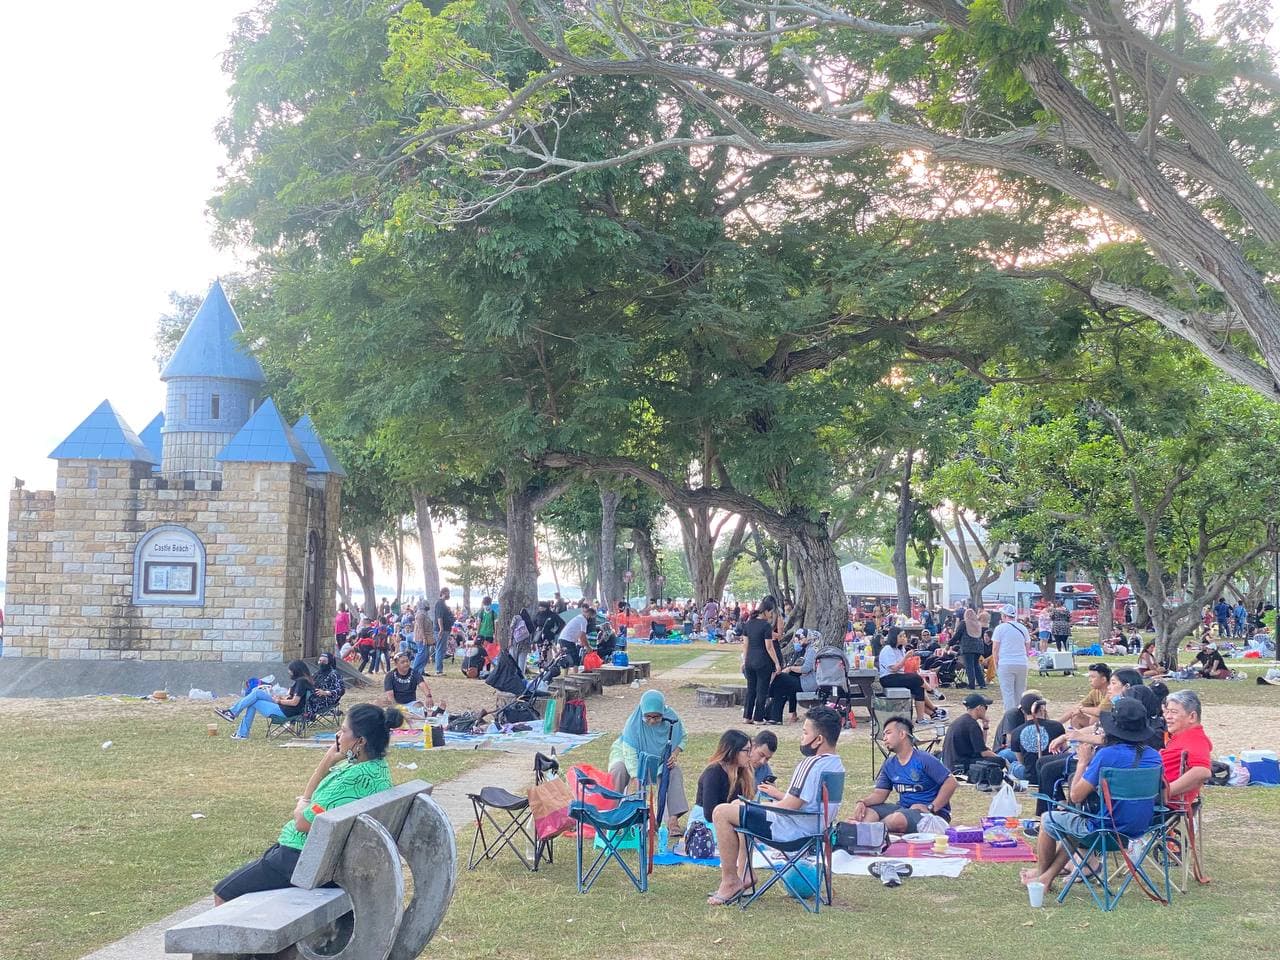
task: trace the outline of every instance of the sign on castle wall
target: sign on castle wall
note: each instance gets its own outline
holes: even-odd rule
[[[133,578],[133,603],[141,605],[204,605],[205,555],[204,546],[198,537],[185,527],[170,524],[155,528],[144,535],[136,548]]]

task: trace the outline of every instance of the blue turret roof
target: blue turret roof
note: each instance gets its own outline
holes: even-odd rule
[[[313,463],[279,412],[272,399],[267,398],[215,459],[221,462],[248,462],[299,463],[311,468]]]
[[[309,415],[306,415],[293,425],[293,430],[296,438],[313,463],[313,467],[310,472],[333,475],[341,478],[347,475],[330,448],[319,436]]]
[[[53,459],[122,460],[155,464],[160,460],[152,454],[108,401],[104,400],[49,456]]]
[[[243,329],[219,282],[215,280],[206,298],[161,374],[161,381],[184,377],[206,377],[248,381],[258,383],[266,382],[259,363],[241,344],[238,338]]]
[[[158,464],[163,460],[163,450],[162,431],[165,421],[164,413],[160,411],[148,424],[139,435],[140,440],[154,458]]]

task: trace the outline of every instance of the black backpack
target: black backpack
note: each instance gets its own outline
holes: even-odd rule
[[[585,700],[580,699],[567,700],[562,711],[559,728],[559,732],[580,735],[585,735],[588,731]]]
[[[972,761],[969,765],[967,773],[970,783],[980,791],[987,792],[998,790],[1002,784],[1005,773],[1005,767],[1002,761],[989,758],[983,758]]]

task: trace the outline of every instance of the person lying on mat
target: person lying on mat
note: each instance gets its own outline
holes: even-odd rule
[[[796,768],[785,794],[775,803],[762,806],[746,806],[740,801],[724,803],[715,809],[712,819],[721,861],[721,877],[719,887],[708,899],[709,905],[720,906],[734,904],[745,890],[742,879],[749,850],[736,831],[739,826],[746,826],[753,834],[778,840],[797,840],[818,830],[820,806],[822,802],[821,779],[823,773],[844,771],[843,763],[835,751],[842,724],[839,713],[829,707],[817,707],[808,711],[801,730],[800,750],[803,758]],[[798,812],[803,815],[774,814],[769,807]]]
[[[951,816],[950,799],[959,784],[939,759],[914,747],[914,725],[906,717],[892,716],[884,725],[883,740],[890,753],[881,767],[872,791],[855,805],[850,819],[857,822],[883,822],[890,833],[907,833],[917,831],[922,817],[929,813],[950,821]],[[896,802],[889,800],[895,792],[897,796]]]
[[[687,742],[687,735],[678,714],[667,705],[662,692],[650,689],[642,695],[639,703],[624,725],[622,733],[614,743],[609,754],[608,769],[616,791],[625,792],[632,781],[640,778],[641,757],[660,758],[670,741],[672,750],[668,765],[670,773],[665,809],[670,837],[680,836],[679,818],[688,813],[690,808],[678,760]]]
[[[310,778],[294,809],[292,819],[285,823],[276,842],[258,859],[239,868],[215,885],[213,889],[215,906],[252,892],[287,888],[316,816],[321,813],[390,788],[392,783],[385,755],[392,730],[403,725],[403,714],[396,708],[384,709],[366,702],[350,708],[331,748],[326,751]]]
[[[1100,748],[1086,742],[1080,743],[1077,754],[1078,763],[1067,794],[1069,803],[1079,809],[1097,790],[1104,768],[1148,768],[1162,766],[1161,754],[1144,743],[1154,734],[1147,713],[1140,701],[1126,697],[1117,701],[1110,710],[1099,717],[1106,738]],[[1088,816],[1065,810],[1049,810],[1043,814],[1037,845],[1037,866],[1020,871],[1023,884],[1042,882],[1047,892],[1068,862],[1068,846],[1078,846],[1081,840],[1103,825],[1103,815]],[[1139,837],[1152,821],[1155,800],[1117,800],[1113,804],[1114,819],[1107,814],[1106,826],[1125,837]]]

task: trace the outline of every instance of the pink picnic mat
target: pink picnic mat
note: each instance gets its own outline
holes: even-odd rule
[[[1036,862],[1035,852],[1025,839],[1020,838],[1016,847],[994,847],[984,843],[952,843],[951,848],[964,850],[963,854],[947,854],[951,856],[961,856],[976,862]],[[927,843],[908,843],[904,841],[898,841],[890,844],[884,856],[900,858],[926,857],[931,855],[931,845]]]

